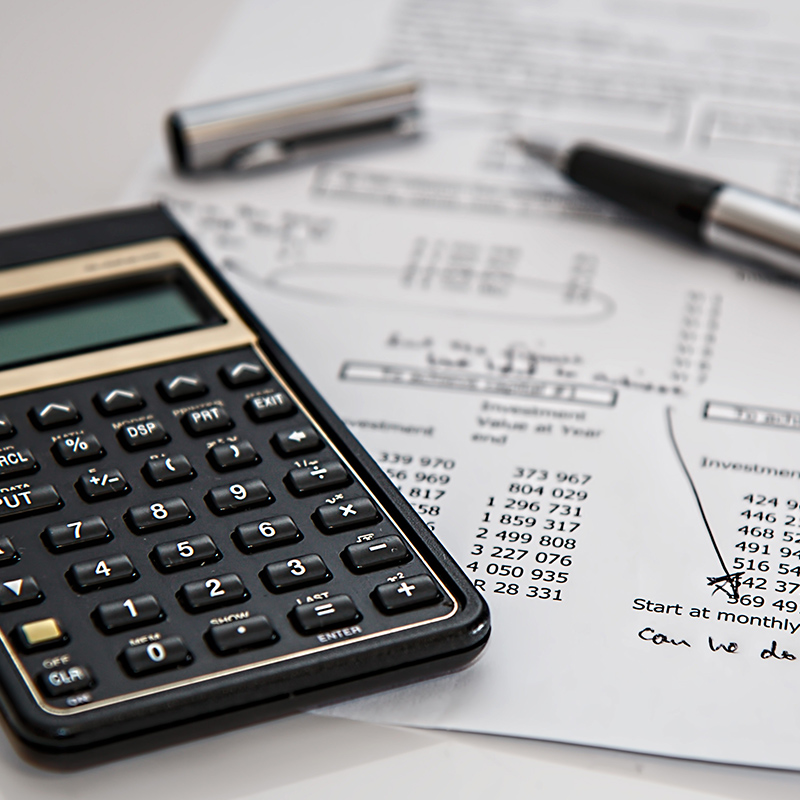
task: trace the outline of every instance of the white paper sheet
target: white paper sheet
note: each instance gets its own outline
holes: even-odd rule
[[[199,100],[369,65],[382,58],[412,58],[429,81],[425,99],[428,133],[422,141],[257,177],[178,180],[161,156],[143,172],[128,198],[165,197],[486,594],[493,612],[493,639],[478,664],[456,675],[338,707],[332,713],[373,720],[536,737],[700,759],[799,768],[793,721],[800,711],[800,437],[800,396],[794,354],[800,335],[800,291],[665,237],[568,185],[507,147],[509,131],[525,129],[617,142],[794,199],[800,182],[800,9],[789,3],[732,4],[637,0],[585,0],[568,4],[505,2],[304,2],[279,7],[248,2],[211,56],[185,99]]]

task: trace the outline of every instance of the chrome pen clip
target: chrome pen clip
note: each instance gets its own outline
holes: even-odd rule
[[[411,137],[419,133],[417,95],[420,83],[406,64],[392,64],[360,72],[195,106],[174,111],[167,117],[168,134],[176,167],[180,172],[189,173],[223,169],[241,171],[281,164],[345,146],[353,146],[384,139]]]

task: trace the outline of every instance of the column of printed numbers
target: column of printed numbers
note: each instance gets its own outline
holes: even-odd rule
[[[768,603],[779,612],[794,613],[800,609],[800,501],[755,493],[743,495],[743,504],[740,510],[741,524],[737,530],[737,541],[731,563],[731,571],[737,578],[738,597],[728,597],[728,604],[762,609]],[[774,592],[774,600],[767,595]]]
[[[384,470],[426,523],[430,529],[435,531],[436,522],[442,511],[442,507],[456,466],[455,460],[446,457],[384,451],[378,454],[378,460]]]
[[[561,601],[573,565],[588,492],[586,486],[592,478],[587,474],[552,471],[529,467],[515,467],[501,494],[489,496],[470,554],[475,559],[465,566],[477,588],[488,593],[556,601]]]

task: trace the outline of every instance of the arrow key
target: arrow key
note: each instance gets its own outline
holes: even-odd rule
[[[72,402],[68,400],[46,403],[34,407],[30,409],[29,414],[31,420],[37,428],[43,430],[61,426],[81,420],[81,416]]]
[[[45,597],[34,578],[30,576],[24,576],[24,577],[6,581],[0,585],[0,610],[6,610],[12,608],[41,602]]]
[[[208,388],[198,375],[194,374],[188,375],[178,375],[171,378],[166,378],[159,381],[157,387],[159,392],[165,400],[174,401],[198,397],[207,393]]]
[[[224,383],[230,388],[236,388],[242,386],[248,386],[258,384],[264,382],[269,376],[265,367],[259,362],[243,361],[224,366],[220,369],[219,374]]]
[[[131,386],[127,387],[116,387],[107,391],[100,392],[94,396],[94,402],[96,406],[101,413],[107,416],[113,415],[142,408],[146,404],[138,390]]]
[[[19,558],[19,554],[9,537],[0,537],[0,566],[4,566],[16,562]]]
[[[287,457],[316,450],[322,446],[322,441],[315,429],[309,426],[281,431],[272,436],[271,443],[279,454]]]

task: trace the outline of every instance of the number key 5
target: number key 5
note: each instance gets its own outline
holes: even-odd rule
[[[165,572],[191,567],[204,565],[219,560],[221,555],[211,537],[207,535],[199,535],[180,541],[166,542],[157,546],[151,554],[151,558],[160,571]]]

